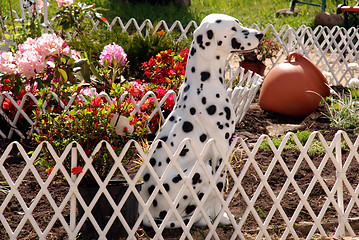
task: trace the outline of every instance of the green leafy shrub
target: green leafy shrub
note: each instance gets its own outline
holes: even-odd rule
[[[356,97],[351,94],[357,92],[353,90],[341,94],[336,93],[332,96],[328,97],[324,103],[328,112],[329,113],[324,115],[330,120],[332,126],[343,129],[352,129],[357,133],[359,129],[359,103]]]
[[[126,79],[130,77],[143,79],[141,78],[145,77],[143,71],[141,71],[141,64],[147,61],[152,57],[165,50],[171,49],[173,52],[178,53],[185,47],[189,47],[189,40],[181,40],[177,43],[176,38],[178,37],[176,33],[165,33],[161,31],[157,33],[150,32],[145,38],[138,33],[135,33],[131,35],[127,33],[123,33],[119,27],[113,27],[111,31],[102,27],[97,30],[85,35],[79,35],[72,39],[68,44],[73,48],[78,50],[87,52],[89,60],[93,62],[93,61],[98,59],[104,46],[110,44],[115,43],[121,46],[125,51],[127,53],[128,67],[123,74]]]

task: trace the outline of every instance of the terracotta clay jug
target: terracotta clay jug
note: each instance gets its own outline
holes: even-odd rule
[[[288,55],[286,60],[273,68],[264,79],[259,98],[259,105],[264,110],[288,116],[305,116],[315,111],[322,98],[330,95],[330,90],[327,81],[321,72],[313,63],[303,56],[297,53],[293,52]]]

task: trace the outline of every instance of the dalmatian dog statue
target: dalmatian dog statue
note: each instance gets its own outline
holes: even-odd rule
[[[197,160],[192,148],[192,143],[198,149],[202,150],[209,139],[214,139],[216,144],[223,153],[229,150],[235,128],[235,113],[231,102],[224,86],[224,70],[226,58],[232,51],[248,51],[257,47],[263,34],[253,29],[244,28],[237,19],[223,14],[211,14],[204,18],[201,24],[194,32],[194,40],[191,46],[188,58],[184,83],[180,87],[177,103],[154,140],[160,140],[150,162],[158,178],[162,178],[166,168],[172,160],[165,152],[162,142],[174,153],[184,139],[189,138],[193,140],[191,145],[186,143],[180,152],[176,162],[187,177],[190,173]],[[177,210],[185,224],[189,222],[197,206],[193,195],[187,187],[183,194],[178,194],[184,185],[185,181],[173,166],[165,178],[162,190],[165,189],[173,202],[177,198],[181,198],[176,206]],[[154,194],[156,195],[149,209],[150,213],[157,224],[161,224],[170,208],[169,204],[161,190],[153,192],[157,185],[151,172],[147,168],[143,174],[143,182],[141,194],[145,202]],[[211,185],[203,168],[197,167],[190,180],[200,202]],[[209,192],[203,207],[211,219],[217,218],[221,208],[220,201],[214,191]],[[222,161],[228,161],[228,159],[222,159],[214,146],[212,152],[204,157],[204,163],[213,177]],[[219,192],[223,193],[226,174],[226,170],[223,170],[216,179],[216,184]],[[173,212],[166,223],[166,228],[173,228],[180,227],[178,219]],[[207,225],[200,212],[194,221],[197,226]],[[230,223],[226,213],[221,218],[221,223],[226,224]],[[143,220],[144,226],[152,226],[147,216]]]

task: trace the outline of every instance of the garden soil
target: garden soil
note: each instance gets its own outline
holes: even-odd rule
[[[254,146],[260,136],[266,134],[272,137],[284,136],[286,132],[309,131],[319,131],[327,141],[331,141],[339,129],[330,126],[329,120],[324,116],[326,110],[324,105],[320,105],[315,112],[306,117],[300,118],[287,117],[264,111],[258,106],[258,96],[252,104],[243,121],[237,126],[236,134],[244,139],[250,148]],[[54,211],[44,195],[33,211],[34,220],[38,223],[42,231],[44,231]],[[11,200],[4,210],[4,215],[14,232],[24,215],[25,214],[17,198],[13,196]],[[41,187],[34,179],[34,175],[30,172],[25,177],[19,188],[21,195],[29,207]],[[283,210],[290,220],[299,203],[299,197],[296,193],[294,187],[290,184],[280,203]],[[25,166],[25,162],[16,151],[12,151],[10,155],[5,161],[4,166],[13,180],[17,179]],[[287,178],[281,165],[277,163],[269,175],[268,180],[269,185],[275,195],[279,194]],[[249,198],[252,198],[260,183],[260,179],[254,168],[250,167],[240,183]],[[263,222],[271,209],[273,202],[268,191],[264,188],[259,195],[254,206],[260,218]],[[326,195],[322,187],[317,182],[308,197],[311,209],[318,215],[326,199]],[[304,160],[294,177],[303,193],[304,193],[314,175],[308,164]],[[295,227],[300,238],[306,237],[313,221],[307,209],[303,207],[296,221]],[[48,189],[58,206],[67,194],[68,185],[65,181],[52,181]],[[272,239],[280,238],[286,225],[277,210],[268,226]],[[333,205],[330,205],[323,218],[324,226],[329,236],[333,236],[337,225],[337,219]],[[238,220],[246,209],[245,200],[238,190],[234,195],[229,208]],[[259,229],[253,214],[249,214],[242,231],[246,239],[255,239]],[[272,161],[273,153],[260,148],[255,157],[264,174]],[[290,171],[300,156],[300,152],[295,149],[287,149],[280,153]],[[328,161],[321,174],[326,184],[331,188],[335,181],[335,168],[332,162]],[[246,161],[246,157],[240,145],[236,149],[236,157],[232,161],[233,168],[238,176]],[[46,239],[67,239],[66,232],[62,225],[61,221],[57,220]],[[351,164],[347,172],[347,179],[352,185],[354,189],[359,182],[359,164]],[[38,239],[36,232],[28,220],[20,232],[19,239]],[[351,224],[356,234],[359,235],[359,210],[357,206],[352,209],[350,217],[352,220]],[[233,233],[233,227],[222,226],[217,228],[217,233],[220,239],[229,239]],[[205,228],[194,227],[191,231],[194,239],[204,239],[209,230]],[[164,239],[179,239],[183,231],[178,230],[163,230]],[[147,239],[153,237],[155,233],[152,229],[144,228],[138,231],[138,239]],[[308,154],[317,168],[323,160],[323,154],[319,153]],[[0,222],[0,239],[9,239],[6,231]],[[42,179],[46,180],[47,176],[46,171],[37,165],[36,169],[40,174]],[[65,220],[69,222],[69,207],[66,205],[62,213]],[[0,140],[1,154],[9,144],[9,140]],[[356,136],[353,130],[347,129],[348,136],[355,142]],[[233,179],[229,176],[227,196],[234,183]],[[0,191],[0,203],[7,197],[5,191]],[[4,186],[5,178],[0,174],[0,185]],[[344,204],[348,204],[349,198],[344,196]],[[317,230],[316,239],[322,239]],[[348,155],[344,150],[343,158]],[[336,88],[340,92],[342,88]],[[25,146],[29,143],[23,142]]]

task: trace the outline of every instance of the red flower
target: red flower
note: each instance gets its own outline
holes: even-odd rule
[[[53,168],[49,168],[51,169],[48,169],[47,174],[49,176],[53,170]]]
[[[83,169],[83,167],[80,166],[72,168],[71,173],[75,174],[79,174],[82,173]]]
[[[92,103],[93,107],[100,107],[101,103],[102,103],[102,99],[99,97],[94,97],[96,98],[92,99]]]
[[[11,103],[10,100],[6,98],[4,102],[3,101],[3,106],[2,106],[4,110],[9,110],[10,108]]]

